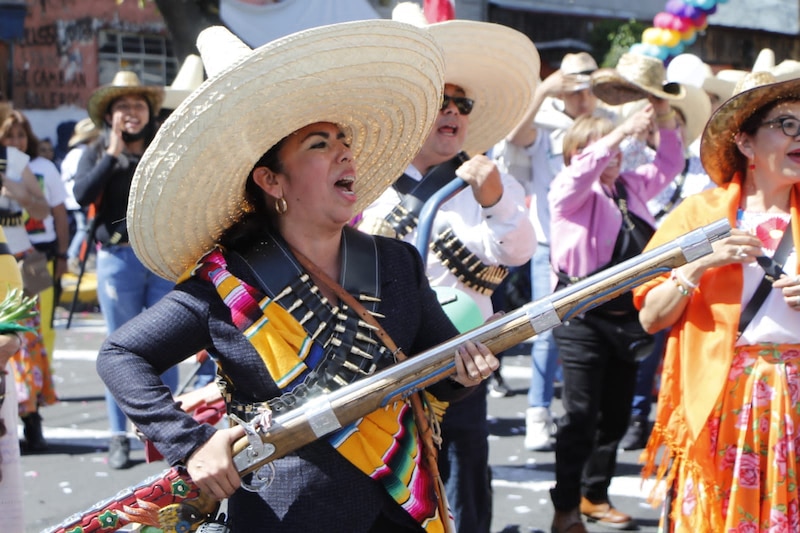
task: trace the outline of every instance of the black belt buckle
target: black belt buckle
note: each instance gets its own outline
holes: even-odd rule
[[[756,258],[757,262],[766,273],[765,277],[770,283],[774,283],[781,275],[786,273],[782,269],[781,265],[779,264],[770,257],[763,255]]]

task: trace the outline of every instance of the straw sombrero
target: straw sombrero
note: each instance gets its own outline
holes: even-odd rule
[[[540,71],[540,58],[537,50],[530,38],[518,31],[500,24],[463,20],[452,20],[428,25],[428,29],[442,46],[445,58],[445,83],[457,85],[465,91],[467,97],[476,101],[469,118],[469,127],[463,148],[466,153],[472,156],[486,152],[507,135],[525,116],[533,99],[533,93],[538,83]],[[402,2],[395,7],[392,14],[394,20],[425,27],[426,22],[419,5],[409,2]]]
[[[129,95],[141,95],[148,101],[152,115],[156,116],[160,109],[164,96],[163,88],[159,86],[146,86],[141,83],[137,74],[131,71],[118,71],[114,77],[111,83],[95,90],[90,97],[87,104],[88,115],[99,129],[105,125],[105,116],[112,101],[122,96]]]
[[[670,101],[670,105],[678,109],[684,117],[686,125],[686,145],[690,144],[696,140],[702,133],[705,126],[711,114],[712,108],[710,99],[705,90],[688,84],[683,85],[686,97]]]
[[[621,55],[615,68],[602,68],[592,73],[592,90],[597,97],[609,105],[619,105],[651,96],[671,100],[683,97],[684,92],[682,86],[678,83],[665,81],[666,70],[660,59],[641,54],[629,52]]]
[[[252,167],[267,150],[293,131],[315,122],[334,122],[348,130],[357,170],[355,212],[369,205],[402,173],[426,139],[438,113],[442,97],[444,65],[440,47],[428,31],[388,20],[368,20],[317,27],[284,37],[252,50],[223,26],[207,28],[198,36],[198,45],[209,79],[183,101],[164,123],[136,169],[129,197],[128,226],[132,248],[146,267],[167,279],[176,279],[218,240],[246,211],[245,184]]]
[[[87,142],[95,138],[99,135],[99,131],[92,120],[93,119],[87,117],[87,118],[82,119],[75,124],[72,135],[68,141],[68,148],[72,148],[81,143]]]
[[[744,168],[745,158],[739,151],[734,139],[747,119],[764,106],[780,99],[800,99],[800,79],[792,79],[778,83],[770,72],[753,72],[744,76],[735,89],[734,96],[721,105],[711,117],[702,136],[700,151],[701,161],[711,180],[720,185],[731,180],[735,172]]]
[[[201,58],[195,54],[191,54],[186,57],[171,85],[164,87],[165,96],[162,105],[164,109],[174,110],[189,94],[200,86],[204,80],[204,72]]]
[[[564,92],[575,92],[591,88],[591,74],[599,68],[596,62],[587,52],[578,52],[576,53],[567,53],[562,59],[559,69],[563,75],[563,83],[561,89]]]

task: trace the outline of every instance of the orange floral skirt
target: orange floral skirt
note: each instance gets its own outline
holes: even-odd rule
[[[673,467],[677,469],[674,485],[671,519],[673,531],[697,532],[702,531],[727,532],[800,532],[800,501],[798,497],[798,453],[800,442],[800,345],[761,344],[736,348],[726,385],[698,441],[707,443],[713,456],[713,475],[706,472],[705,479],[700,479],[700,470],[687,465],[709,462],[692,454],[709,453],[702,445],[684,450],[684,459],[676,459]]]
[[[50,405],[58,401],[54,386],[49,358],[41,335],[40,316],[38,312],[34,317],[23,322],[23,325],[34,328],[34,332],[20,333],[23,338],[22,347],[10,360],[14,376],[19,406],[19,415],[24,416],[37,411],[39,407]]]

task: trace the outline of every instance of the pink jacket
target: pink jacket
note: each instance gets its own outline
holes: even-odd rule
[[[548,196],[551,218],[551,259],[554,269],[563,271],[572,276],[586,276],[610,261],[622,222],[622,216],[615,201],[605,193],[599,181],[600,176],[614,153],[600,143],[593,143],[572,159],[571,164],[560,172],[553,181]],[[682,145],[677,130],[661,129],[659,147],[653,162],[639,167],[635,170],[621,173],[619,178],[626,187],[628,210],[654,226],[655,220],[646,207],[646,202],[657,194],[680,173],[685,164]]]

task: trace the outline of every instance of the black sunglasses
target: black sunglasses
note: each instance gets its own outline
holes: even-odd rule
[[[443,111],[447,109],[452,101],[461,115],[470,115],[474,105],[474,100],[465,97],[451,96],[445,94],[443,97],[442,104],[440,110]]]

